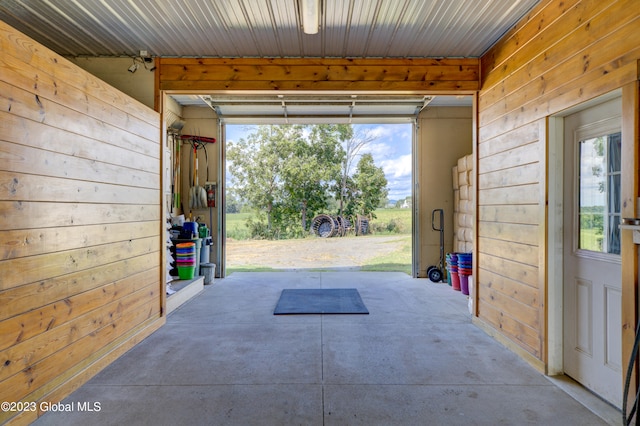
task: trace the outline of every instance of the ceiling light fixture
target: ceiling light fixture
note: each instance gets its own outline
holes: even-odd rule
[[[305,34],[317,34],[319,29],[320,15],[320,0],[300,0],[303,30]]]

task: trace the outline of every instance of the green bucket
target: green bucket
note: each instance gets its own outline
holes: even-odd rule
[[[179,278],[182,280],[186,280],[193,279],[195,275],[195,271],[196,267],[195,266],[191,266],[187,267],[178,266],[178,270]]]

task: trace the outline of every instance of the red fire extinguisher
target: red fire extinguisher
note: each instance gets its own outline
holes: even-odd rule
[[[216,207],[215,198],[216,200],[216,183],[214,182],[208,182],[205,184],[207,195],[207,206],[210,207]]]

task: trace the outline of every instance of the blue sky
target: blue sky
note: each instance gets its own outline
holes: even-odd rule
[[[404,124],[353,124],[354,131],[363,130],[373,135],[375,139],[360,151],[360,154],[371,153],[377,166],[382,167],[388,182],[389,194],[388,198],[392,200],[399,200],[411,195],[411,166],[412,124],[406,123]],[[226,132],[227,141],[236,141],[251,133],[251,126],[245,125],[226,125]]]

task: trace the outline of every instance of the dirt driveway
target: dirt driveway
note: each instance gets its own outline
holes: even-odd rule
[[[405,235],[391,236],[370,236],[350,236],[339,238],[326,238],[312,237],[303,239],[270,241],[266,240],[245,240],[241,241],[227,240],[227,267],[255,266],[264,266],[276,269],[349,268],[358,269],[372,259],[391,254],[400,250],[410,242],[410,238]]]

